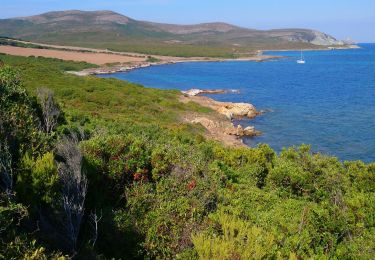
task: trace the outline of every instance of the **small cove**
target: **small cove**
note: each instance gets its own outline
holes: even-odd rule
[[[241,124],[245,126],[252,125],[264,133],[261,137],[251,138],[245,138],[244,142],[252,147],[260,143],[266,143],[279,152],[282,148],[304,143],[311,144],[314,151],[336,156],[343,160],[363,160],[367,162],[375,161],[375,44],[363,44],[361,49],[324,51],[311,51],[303,53],[307,63],[303,65],[295,63],[301,52],[270,52],[266,54],[287,56],[285,59],[263,62],[234,61],[220,62],[191,62],[157,66],[120,73],[101,75],[101,77],[112,77],[137,83],[154,88],[187,90],[192,88],[209,89],[238,89],[240,94],[231,93],[209,96],[219,101],[242,102],[252,103],[260,110],[269,109],[273,111],[265,114],[253,120],[242,120]]]

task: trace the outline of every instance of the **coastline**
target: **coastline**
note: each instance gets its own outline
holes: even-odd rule
[[[194,102],[204,107],[210,108],[216,112],[209,115],[196,113],[197,114],[184,115],[181,119],[181,121],[192,124],[201,124],[206,130],[205,136],[210,139],[216,140],[228,146],[237,147],[246,147],[242,138],[246,136],[251,137],[255,137],[263,134],[256,130],[254,126],[249,126],[244,129],[240,124],[234,125],[232,119],[240,119],[246,117],[252,119],[262,114],[262,112],[257,111],[253,105],[248,103],[242,103],[220,102],[208,97],[203,94],[221,94],[228,90],[208,90],[192,89],[187,91],[183,91],[180,100],[183,103]],[[121,72],[127,72],[136,69],[145,68],[153,66],[191,62],[214,62],[237,61],[249,61],[260,62],[277,59],[285,58],[285,56],[265,55],[262,53],[265,51],[258,51],[258,54],[253,56],[235,59],[213,58],[188,58],[168,57],[168,60],[161,60],[157,62],[142,62],[95,68],[76,72],[72,71],[68,73],[80,76],[107,74],[111,74]],[[325,51],[334,50],[331,48],[323,49],[307,49],[304,51]],[[359,46],[347,46],[334,49],[355,49],[360,48]],[[297,51],[295,50],[269,50],[272,51]],[[247,112],[243,113],[244,106],[250,113]],[[227,107],[234,108],[235,114]],[[157,58],[164,58],[162,55]]]
[[[283,52],[298,51],[302,50],[303,51],[323,51],[342,50],[357,49],[361,49],[361,47],[359,45],[355,44],[349,44],[351,45],[346,45],[334,47],[330,46],[324,46],[324,48],[311,48],[293,49],[280,49],[264,50],[260,50],[260,52]]]
[[[154,62],[140,61],[142,62],[134,62],[116,65],[110,66],[102,66],[97,68],[93,68],[87,69],[80,71],[67,71],[67,73],[72,74],[79,76],[99,75],[104,74],[111,74],[121,72],[128,72],[132,70],[156,66],[172,64],[192,62],[215,62],[238,61],[248,61],[261,62],[278,59],[284,58],[283,56],[269,55],[265,55],[261,54],[247,57],[226,59],[227,58],[216,58],[196,57],[190,58],[168,57],[163,57],[160,61]],[[161,58],[161,55],[156,57]]]
[[[239,119],[246,118],[253,119],[263,113],[258,111],[252,104],[246,103],[220,102],[206,96],[194,95],[190,95],[183,92],[179,99],[183,103],[193,102],[205,107],[212,109],[214,113],[204,114],[200,113],[186,114],[182,116],[181,121],[186,123],[202,125],[206,130],[205,134],[206,138],[212,139],[220,142],[229,147],[247,147],[243,142],[242,138],[246,136],[249,137],[253,137],[260,136],[262,133],[256,130],[254,126],[243,127],[240,124],[236,125],[233,124],[233,119]]]
[[[272,60],[285,58],[285,56],[271,55],[264,55],[263,52],[279,52],[300,51],[298,50],[283,49],[279,50],[258,50],[256,55],[246,57],[236,58],[218,58],[198,57],[184,58],[180,57],[158,56],[152,56],[160,60],[156,62],[150,62],[146,61],[125,63],[111,66],[103,66],[96,68],[87,69],[80,71],[67,71],[67,73],[73,74],[79,76],[99,75],[104,74],[112,74],[122,72],[128,72],[132,70],[156,66],[172,64],[192,62],[216,62],[239,61],[247,61],[262,62]],[[348,45],[336,47],[327,47],[319,49],[302,49],[302,51],[325,51],[340,50],[355,49],[359,49],[362,47],[355,45]]]
[[[284,58],[285,56],[267,55],[263,52],[276,52],[297,51],[296,49],[262,50],[258,50],[248,56],[237,58],[221,58],[199,57],[179,57],[156,55],[149,55],[138,53],[112,51],[107,49],[99,49],[60,45],[46,44],[32,42],[12,39],[12,41],[25,44],[32,44],[38,46],[49,48],[50,49],[38,49],[30,47],[0,46],[0,52],[6,54],[24,56],[37,56],[61,59],[65,60],[82,61],[98,65],[100,67],[88,69],[80,71],[67,71],[67,73],[73,74],[78,76],[82,76],[106,74],[111,74],[121,72],[127,72],[136,69],[145,68],[153,66],[191,62],[214,62],[237,61],[250,61],[261,62],[271,60]],[[352,49],[362,48],[360,46],[353,44],[352,45],[332,46],[323,46],[315,48],[307,48],[301,50],[305,51],[320,51]]]
[[[196,57],[187,58],[167,56],[131,56],[127,53],[119,53],[109,52],[105,50],[99,50],[95,53],[88,54],[92,59],[92,55],[111,55],[111,58],[120,59],[126,59],[125,62],[115,62],[114,64],[100,63],[96,63],[100,67],[87,69],[80,71],[65,71],[67,73],[79,76],[84,76],[106,74],[111,74],[121,72],[128,72],[132,70],[154,66],[191,62],[208,62],[247,61],[260,62],[284,58],[286,56],[264,55],[265,50],[259,50],[251,56],[236,58],[218,58]],[[194,102],[214,110],[221,116],[191,115],[185,117],[183,121],[195,124],[199,122],[207,131],[207,137],[217,140],[229,146],[244,146],[241,137],[246,136],[257,136],[262,134],[258,131],[253,127],[248,127],[244,129],[241,125],[234,126],[232,122],[232,112],[228,112],[227,105],[233,106],[240,110],[244,107],[241,105],[252,106],[251,104],[231,103],[225,103],[216,101],[207,97],[184,95],[183,102]],[[309,49],[305,51],[325,51],[335,49],[356,49],[361,47],[354,45],[352,46],[342,46],[333,48]],[[72,55],[78,54],[82,56],[87,54],[80,53],[76,49],[68,51],[52,50],[54,52],[64,53],[63,59],[67,58],[66,52]],[[17,50],[21,49],[30,51],[35,49],[29,48],[11,47]],[[262,114],[254,108],[253,111],[255,112],[250,118]],[[240,114],[237,118],[249,117],[250,116]],[[214,90],[215,94],[219,94],[224,90]],[[270,51],[297,51],[295,50],[268,50]],[[38,50],[45,52],[51,52],[51,50]],[[29,52],[22,56],[31,56]],[[154,61],[150,61],[150,57],[154,58]]]

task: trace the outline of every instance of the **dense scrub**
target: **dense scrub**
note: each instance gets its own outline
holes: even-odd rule
[[[153,90],[114,80],[75,77],[62,73],[65,67],[89,66],[46,59],[0,57],[15,68],[4,66],[0,68],[0,170],[1,178],[0,217],[0,258],[8,259],[17,258],[119,258],[200,259],[322,258],[373,259],[375,255],[375,165],[361,162],[341,162],[337,158],[311,153],[308,146],[286,149],[278,156],[267,144],[254,148],[227,148],[216,142],[205,140],[195,127],[173,123],[182,112],[211,112],[192,104],[185,107],[177,102],[177,92]],[[46,131],[42,102],[36,95],[36,89],[41,86],[52,89],[56,96],[55,106],[62,110],[52,131]],[[136,108],[137,103],[147,109]]]

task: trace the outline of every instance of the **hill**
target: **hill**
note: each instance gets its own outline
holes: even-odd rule
[[[289,148],[277,154],[266,144],[256,148],[238,147],[227,147],[203,137],[204,129],[198,124],[189,124],[181,121],[184,115],[196,113],[210,115],[216,112],[192,102],[183,104],[177,91],[152,89],[114,79],[104,79],[93,77],[78,77],[64,72],[93,67],[95,65],[35,57],[26,58],[0,54],[0,259],[276,259],[374,259],[375,237],[375,163],[367,164],[360,161],[342,162],[336,158],[310,152],[308,146]],[[53,127],[47,128],[47,122],[54,122]]]
[[[51,12],[34,16],[0,20],[0,36],[17,38],[25,40],[56,44],[71,45],[84,47],[105,48],[120,51],[131,51],[152,54],[183,56],[238,56],[261,49],[323,48],[321,46],[343,45],[343,43],[328,35],[317,31],[305,29],[291,29],[259,30],[244,28],[224,23],[208,23],[192,25],[180,25],[156,23],[136,20],[111,11],[81,11],[73,10],[69,11]]]

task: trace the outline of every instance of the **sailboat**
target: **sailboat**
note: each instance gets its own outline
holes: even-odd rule
[[[302,49],[301,52],[301,58],[298,60],[297,61],[298,64],[305,64],[306,63],[303,56]]]

